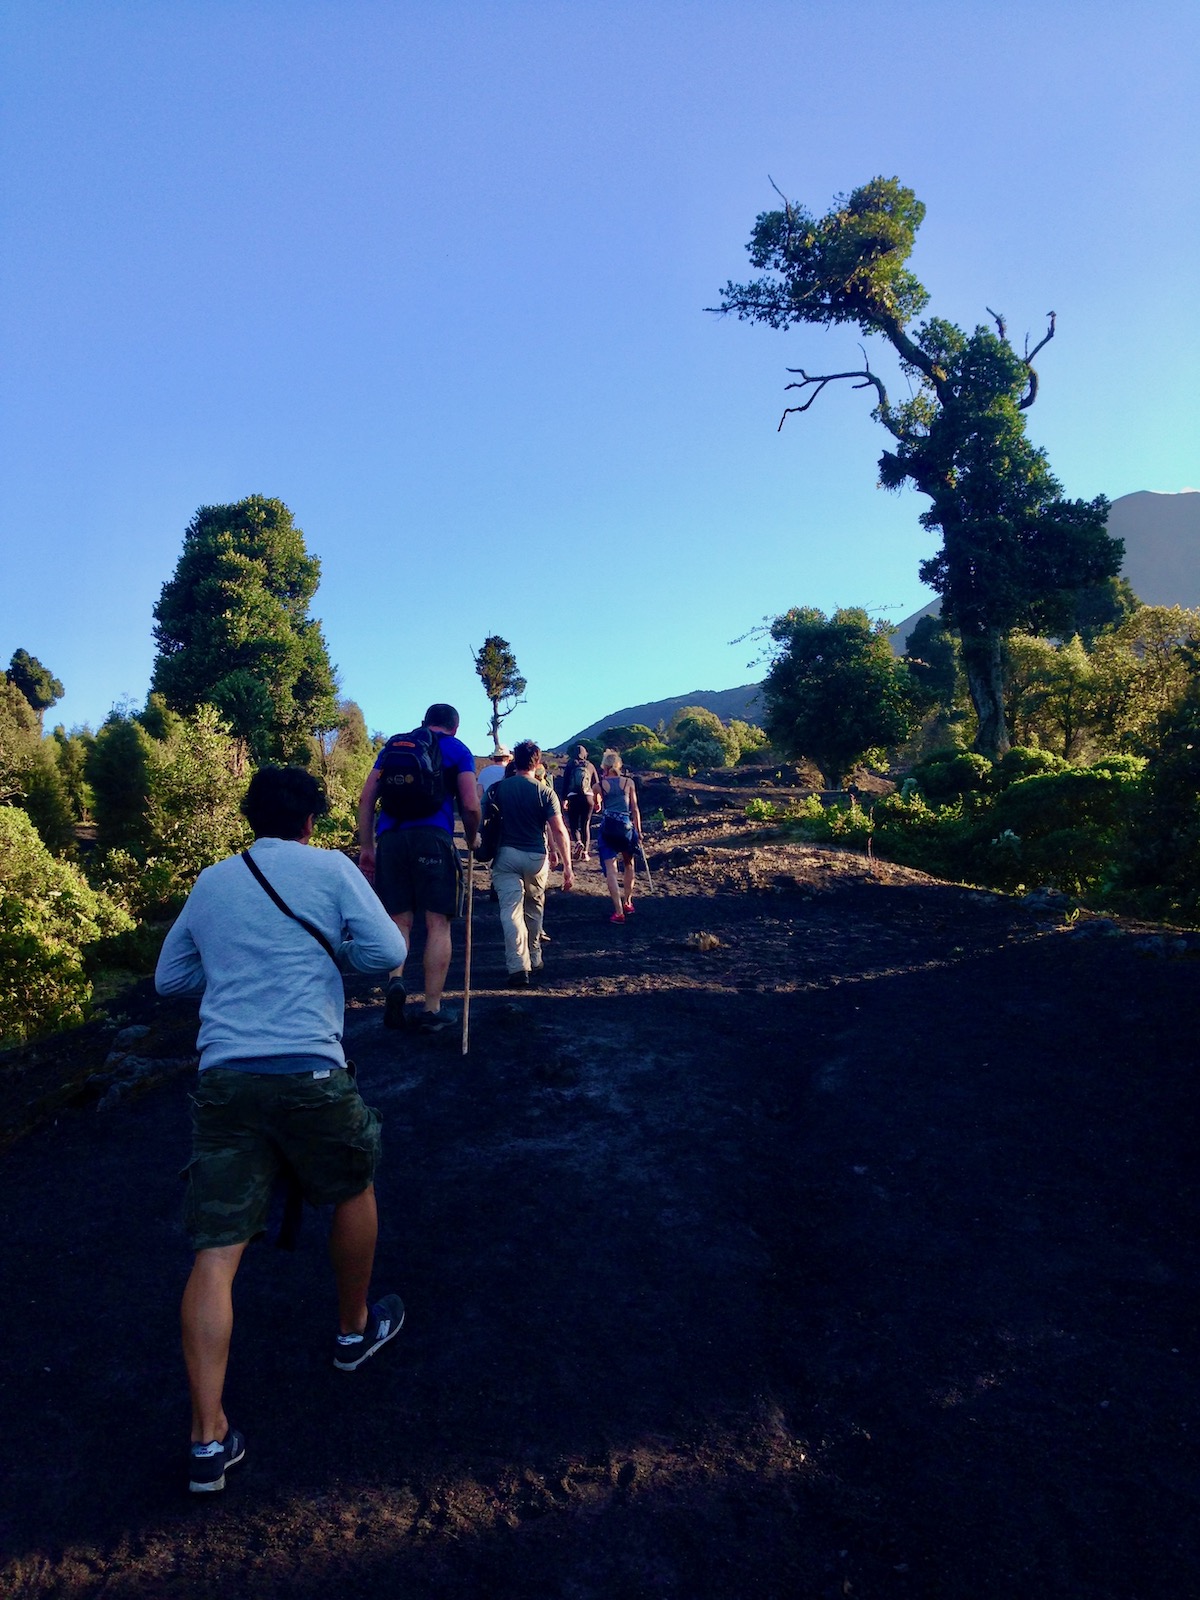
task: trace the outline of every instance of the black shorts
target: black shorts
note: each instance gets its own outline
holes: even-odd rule
[[[375,888],[387,912],[392,916],[403,913],[430,912],[453,918],[462,914],[462,870],[452,837],[445,829],[434,827],[389,829],[378,837],[376,848]]]

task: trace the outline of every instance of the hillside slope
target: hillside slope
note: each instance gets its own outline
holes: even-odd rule
[[[753,683],[721,691],[699,689],[685,694],[625,708],[603,716],[559,744],[558,749],[566,749],[580,740],[600,734],[607,728],[639,723],[654,730],[660,722],[666,723],[680,709],[687,706],[701,706],[713,712],[726,722],[735,718],[761,726],[763,712],[759,698],[760,684]]]

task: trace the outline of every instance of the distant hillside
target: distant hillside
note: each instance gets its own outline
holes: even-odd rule
[[[1200,607],[1200,492],[1187,490],[1173,495],[1141,490],[1118,498],[1112,504],[1108,521],[1109,533],[1126,541],[1122,572],[1140,601],[1149,605]],[[891,641],[896,654],[902,654],[910,631],[921,617],[938,614],[939,601],[935,599],[899,623]]]
[[[680,709],[686,706],[701,706],[713,712],[726,722],[735,718],[761,726],[762,709],[759,703],[759,684],[754,683],[722,691],[698,690],[682,695],[621,709],[606,715],[561,742],[557,748],[566,749],[580,741],[602,733],[606,728],[638,723],[655,730],[660,721],[666,723]]]
[[[1126,541],[1123,572],[1140,600],[1148,604],[1200,607],[1200,491],[1186,490],[1175,495],[1141,491],[1119,497],[1112,504],[1108,525],[1110,532]],[[727,721],[736,718],[761,726],[763,712],[758,699],[760,684],[751,684],[722,691],[701,690],[615,711],[600,718],[557,746],[561,750],[614,726],[641,723],[653,729],[685,705],[700,705]],[[921,617],[938,613],[939,601],[935,598],[899,623],[891,641],[896,654],[903,653],[909,632]]]

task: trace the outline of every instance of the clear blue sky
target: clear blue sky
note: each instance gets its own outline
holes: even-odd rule
[[[843,387],[776,434],[788,364],[836,370],[859,359],[852,331],[775,333],[703,314],[727,279],[749,275],[744,247],[756,213],[777,203],[767,178],[814,211],[876,174],[898,175],[929,207],[912,264],[932,292],[932,311],[972,326],[995,306],[1018,337],[1059,315],[1029,426],[1071,496],[1200,487],[1199,8],[1192,4],[883,2],[443,0],[7,0],[0,23],[1,665],[18,645],[40,657],[68,686],[52,717],[95,726],[121,697],[145,698],[153,656],[151,611],[196,506],[262,493],[285,500],[324,567],[316,604],[344,690],[384,732],[412,725],[432,698],[457,702],[468,742],[482,748],[486,709],[470,653],[491,631],[510,639],[530,689],[505,731],[551,744],[620,705],[750,680],[748,645],[729,641],[790,604],[864,605],[898,620],[925,602],[916,564],[932,547],[916,522],[924,500],[874,488],[882,434],[868,419],[868,397]]]

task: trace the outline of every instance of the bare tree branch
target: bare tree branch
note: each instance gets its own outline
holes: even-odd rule
[[[1005,320],[1002,315],[996,312],[990,307],[985,307],[995,322],[997,328],[998,336],[1004,341],[1007,337]]]
[[[788,415],[807,411],[814,403],[826,385],[834,381],[855,380],[852,385],[855,390],[874,386],[879,397],[879,411],[884,424],[894,435],[898,436],[890,420],[890,408],[885,388],[881,379],[870,370],[869,366],[863,370],[821,375],[810,375],[802,368],[786,370],[798,374],[801,381],[789,383],[785,389],[802,391],[811,386],[813,391],[803,403],[786,408],[776,431],[780,431]]]
[[[1026,340],[1026,350],[1025,359],[1026,363],[1031,362],[1044,346],[1055,336],[1056,322],[1056,313],[1051,310],[1048,314],[1048,330],[1040,342],[1036,345],[1032,351],[1028,351],[1028,336]]]
[[[1045,335],[1031,352],[1028,348],[1028,336],[1026,340],[1026,353],[1024,358],[1029,374],[1029,388],[1019,403],[1019,409],[1028,409],[1036,400],[1038,389],[1038,376],[1032,365],[1033,359],[1055,335],[1056,323],[1056,314],[1052,310],[1048,315],[1048,328]]]

